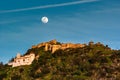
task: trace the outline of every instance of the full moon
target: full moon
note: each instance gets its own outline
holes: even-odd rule
[[[44,23],[48,23],[48,18],[45,16],[41,18],[41,21]]]

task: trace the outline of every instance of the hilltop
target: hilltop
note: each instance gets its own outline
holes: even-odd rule
[[[50,51],[52,54],[56,51],[62,49],[60,50],[64,50],[68,48],[80,48],[86,46],[84,44],[80,44],[66,43],[61,43],[56,41],[58,40],[52,40],[48,42],[44,42],[37,45],[31,46],[33,47],[29,50],[32,50],[33,48],[33,50],[37,48],[41,48],[42,47],[44,51]],[[8,64],[8,65],[12,65],[12,67],[15,67],[24,65],[28,65],[32,64],[33,60],[35,59],[35,55],[37,55],[36,59],[37,58],[39,58],[39,54],[34,52],[35,51],[32,51],[28,52],[23,56],[22,57],[20,53],[17,54],[16,58],[12,59]]]
[[[119,80],[120,78],[120,50],[113,50],[107,45],[105,45],[99,42],[98,43],[90,42],[87,44],[80,44],[66,43],[62,43],[55,41],[57,40],[52,40],[52,41],[40,43],[40,44],[32,46],[25,54],[21,56],[19,55],[10,61],[11,62],[12,62],[19,58],[19,59],[22,58],[29,57],[28,55],[32,54],[31,53],[35,56],[33,61],[28,65],[21,65],[14,67],[12,67],[8,65],[0,65],[0,80]]]

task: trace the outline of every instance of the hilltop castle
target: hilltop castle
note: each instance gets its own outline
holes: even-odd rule
[[[57,50],[62,49],[63,50],[69,48],[75,48],[84,47],[85,45],[84,44],[80,44],[66,43],[60,43],[55,40],[51,40],[51,41],[38,44],[39,45],[32,46],[32,48],[37,48],[44,47],[44,50],[47,51],[51,51],[53,53]],[[34,53],[30,53],[29,55],[22,56],[19,54],[18,53],[16,57],[12,62],[8,63],[8,65],[12,65],[12,67],[15,67],[23,65],[28,65],[32,64],[32,63],[35,58],[35,54]]]
[[[48,42],[41,43],[35,46],[32,46],[32,48],[35,48],[44,47],[45,51],[51,51],[53,54],[56,50],[60,49],[65,50],[63,49],[71,48],[75,48],[84,47],[86,45],[82,44],[78,44],[68,43],[60,43],[55,40],[52,40]]]

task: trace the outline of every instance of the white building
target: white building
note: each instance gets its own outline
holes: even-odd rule
[[[32,63],[35,58],[35,54],[31,53],[28,55],[22,56],[19,54],[17,54],[17,55],[13,62],[8,63],[8,65],[12,65],[12,67],[15,67],[23,65],[28,65],[32,64]]]

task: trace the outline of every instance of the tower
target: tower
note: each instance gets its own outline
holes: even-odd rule
[[[16,58],[20,58],[21,56],[21,54],[19,53],[17,53]]]

